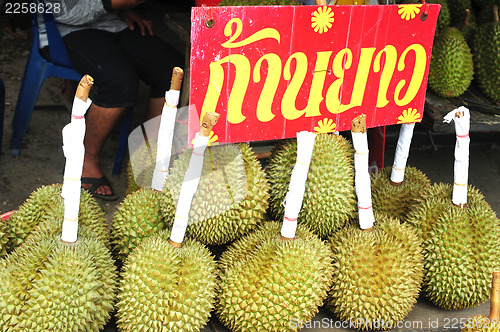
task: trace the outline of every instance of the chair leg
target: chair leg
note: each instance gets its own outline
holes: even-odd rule
[[[12,136],[9,149],[10,153],[15,156],[19,155],[24,139],[38,96],[42,85],[46,78],[45,64],[37,62],[30,62],[27,67],[24,74],[23,79],[19,93],[13,120],[12,123]]]
[[[5,107],[5,89],[3,81],[0,78],[0,156],[1,158],[1,153],[3,138],[4,119]]]
[[[130,132],[132,115],[133,111],[133,108],[129,108],[126,112],[125,116],[122,122],[120,133],[118,148],[116,154],[115,161],[112,172],[112,176],[119,176],[128,143],[128,137]]]

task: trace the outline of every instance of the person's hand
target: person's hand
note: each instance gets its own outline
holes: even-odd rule
[[[127,24],[130,30],[134,30],[136,24],[140,29],[142,37],[146,35],[146,31],[150,34],[148,35],[153,35],[153,26],[152,21],[141,18],[140,16],[131,10],[123,10],[120,14],[120,18]]]

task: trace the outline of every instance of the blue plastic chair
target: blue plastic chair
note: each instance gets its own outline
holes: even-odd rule
[[[24,74],[13,119],[12,126],[13,131],[9,149],[10,153],[15,156],[19,155],[34,108],[43,83],[49,77],[56,77],[70,80],[79,81],[83,77],[73,67],[69,58],[67,51],[52,14],[44,13],[43,18],[48,38],[50,57],[50,61],[44,58],[41,53],[39,48],[38,27],[38,20],[36,14],[30,14],[33,32],[33,41]],[[116,155],[112,173],[114,176],[119,175],[127,146],[127,141],[131,123],[132,109],[129,109],[122,123],[118,149]],[[39,0],[40,3],[44,3],[43,0]]]

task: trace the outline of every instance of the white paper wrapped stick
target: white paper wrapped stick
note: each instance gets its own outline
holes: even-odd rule
[[[220,115],[213,112],[209,112],[204,115],[200,132],[196,134],[193,144],[193,149],[188,167],[185,173],[178,200],[176,210],[170,241],[171,245],[177,247],[181,247],[189,220],[189,213],[191,208],[192,200],[197,190],[201,175],[204,159],[204,153],[209,141],[209,135],[213,127],[217,122]]]
[[[155,190],[163,191],[168,173],[169,166],[171,157],[173,136],[174,136],[174,130],[177,113],[177,107],[179,102],[180,92],[183,76],[183,70],[176,66],[173,70],[170,89],[165,93],[165,101],[161,116],[157,142],[157,151],[155,167],[153,174],[151,187]]]
[[[71,122],[63,128],[63,149],[66,160],[62,192],[61,194],[64,199],[64,220],[62,226],[62,232],[61,241],[71,243],[76,242],[78,233],[78,217],[80,201],[81,187],[81,179],[84,157],[84,138],[86,129],[85,120],[85,115],[92,101],[87,97],[93,84],[93,78],[86,74],[81,80],[76,91],[72,109]]]
[[[467,188],[468,180],[469,158],[469,151],[470,139],[469,135],[470,125],[470,111],[465,107],[462,106],[450,112],[444,117],[444,122],[450,123],[453,119],[455,124],[456,137],[454,171],[454,180],[452,202],[455,205],[463,207],[467,202]]]
[[[297,134],[297,159],[291,175],[288,192],[285,198],[285,205],[284,218],[281,230],[281,238],[284,240],[293,239],[295,236],[297,225],[297,219],[302,206],[303,197],[305,192],[305,185],[314,147],[314,145],[316,134],[311,132],[303,131],[298,133]]]
[[[358,211],[360,228],[364,230],[373,230],[374,219],[371,195],[371,187],[369,169],[369,153],[366,126],[366,115],[362,114],[352,120],[352,138],[355,151],[354,161],[355,175],[355,190],[358,201]]]
[[[390,183],[395,186],[402,184],[404,178],[405,170],[409,153],[415,123],[405,123],[401,125],[401,126],[392,169],[391,174]]]

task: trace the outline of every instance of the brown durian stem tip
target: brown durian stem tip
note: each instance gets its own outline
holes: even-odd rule
[[[467,205],[462,203],[458,204],[452,203],[453,205],[454,206],[459,208],[462,209]]]
[[[361,114],[353,119],[351,122],[352,126],[352,132],[355,133],[366,133],[366,114]]]
[[[316,0],[315,3],[316,1],[316,5],[320,6],[324,6],[327,5],[327,1],[325,0]]]
[[[220,114],[213,112],[208,112],[204,115],[203,120],[201,125],[200,134],[201,136],[208,137],[213,127],[217,122],[220,116]]]
[[[170,245],[171,245],[176,248],[180,248],[182,247],[182,243],[178,243],[171,240],[170,241]]]
[[[365,229],[361,229],[362,231],[367,232],[372,232],[374,230],[373,225],[372,227]]]
[[[178,67],[176,67],[173,69],[172,76],[170,90],[180,91],[182,85],[182,81],[184,73],[182,69]]]
[[[295,238],[291,238],[285,237],[281,235],[280,237],[282,241],[286,241],[295,240]]]
[[[75,97],[85,102],[87,101],[89,94],[91,88],[94,82],[93,78],[89,75],[86,75],[82,77],[81,81],[80,81],[75,94]]]
[[[490,312],[489,317],[490,321],[496,320],[497,322],[500,318],[500,271],[494,271],[492,277],[492,286],[490,300]]]
[[[493,10],[494,22],[499,22],[500,20],[499,21],[498,7],[497,5],[493,5]]]

